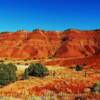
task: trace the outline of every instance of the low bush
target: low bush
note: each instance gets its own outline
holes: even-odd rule
[[[0,85],[4,85],[8,84],[12,82],[15,82],[17,80],[16,77],[16,73],[17,67],[13,64],[12,63],[6,64],[2,64],[4,63],[0,64]]]
[[[35,63],[34,65],[32,62],[32,65],[31,63],[29,67],[25,69],[24,75],[24,79],[28,79],[28,75],[32,76],[41,77],[42,77],[48,74],[48,69],[46,67],[39,63]]]
[[[100,82],[96,82],[98,83],[95,83],[91,89],[91,91],[96,93],[100,93]]]
[[[81,71],[82,69],[83,68],[79,65],[76,65],[75,68],[76,71]]]

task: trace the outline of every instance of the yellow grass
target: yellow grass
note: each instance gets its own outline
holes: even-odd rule
[[[79,80],[83,80],[85,82],[87,80],[92,81],[92,77],[91,79],[88,75],[88,74],[87,74],[86,78],[84,74],[86,73],[83,71],[78,72],[68,68],[66,65],[66,67],[56,66],[45,66],[47,67],[49,71],[49,75],[42,78],[34,77],[30,77],[30,79],[28,80],[20,80],[14,83],[10,84],[9,85],[2,88],[0,88],[0,96],[12,96],[22,98],[26,100],[27,100],[28,97],[30,97],[30,95],[28,91],[28,89],[33,87],[34,86],[45,86],[47,84],[52,82],[53,80],[58,79],[64,79]],[[26,68],[29,66],[21,65],[17,65],[18,68],[17,75],[20,76],[22,75],[25,69]],[[94,76],[99,75],[100,75],[100,74],[96,74],[95,72],[92,73],[95,73]],[[91,72],[89,71],[87,71],[87,73]],[[56,100],[56,96],[55,95],[55,100]],[[33,94],[34,96],[34,93]]]

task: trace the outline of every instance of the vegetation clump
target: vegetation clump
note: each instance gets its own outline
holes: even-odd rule
[[[0,85],[6,85],[12,82],[14,82],[18,79],[16,77],[16,73],[17,67],[13,64],[12,63],[6,64],[2,64],[4,63],[0,64]]]
[[[79,65],[76,65],[75,68],[76,71],[81,71],[82,69],[83,68]]]
[[[28,68],[26,68],[24,72],[23,79],[24,77],[24,81],[25,80],[29,79],[29,75]]]
[[[32,76],[41,77],[42,77],[48,74],[48,69],[46,67],[39,63],[35,63],[34,65],[32,62],[32,65],[31,63],[29,67],[25,69],[24,74],[24,79],[28,79],[29,78],[28,75]]]
[[[91,91],[96,93],[100,93],[100,82],[96,82],[98,83],[95,83],[91,89]]]

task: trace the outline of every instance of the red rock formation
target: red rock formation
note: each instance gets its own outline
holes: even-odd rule
[[[4,32],[1,34],[0,35],[0,55],[1,59],[3,57],[17,59],[36,59],[43,58],[43,59],[51,57],[60,58],[65,58],[82,57],[86,57],[95,55],[95,54],[100,52],[100,30],[87,31],[73,30],[69,29],[71,30],[60,31],[62,32],[52,31],[34,30],[33,32],[21,31],[13,32],[15,33]]]
[[[62,34],[62,40],[65,38],[64,42],[63,40],[62,43],[62,44],[56,53],[56,55],[54,56],[59,57],[65,57],[63,58],[68,57],[78,57],[87,56],[91,56],[95,54],[96,50],[99,50],[100,46],[100,30],[92,31],[87,31],[71,30],[66,30],[68,31],[64,31]],[[66,47],[66,51],[65,49]]]

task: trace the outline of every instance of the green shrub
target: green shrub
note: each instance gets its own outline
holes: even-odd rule
[[[16,70],[17,70],[16,66],[10,63],[8,64],[0,64],[0,85],[5,85],[9,83],[17,81],[16,80]]]
[[[28,67],[28,71],[29,75],[34,76],[35,76],[39,77],[44,76],[48,74],[48,69],[41,64],[39,63],[35,63],[37,64],[32,64]]]
[[[79,65],[76,65],[75,70],[77,71],[81,71],[82,69],[83,68]]]
[[[7,67],[5,64],[0,64],[0,85],[5,85],[9,83],[9,75]]]
[[[11,63],[6,64],[8,65],[8,67],[14,71],[18,70],[17,69],[16,65],[15,65]]]
[[[28,68],[26,68],[24,72],[23,78],[26,80],[29,79],[29,75]]]
[[[15,82],[17,80],[16,77],[16,72],[17,68],[14,64],[10,63],[8,64],[7,64],[9,75],[9,79],[11,82]]]
[[[96,93],[100,93],[100,82],[96,82],[98,83],[95,83],[91,89],[91,91]]]

